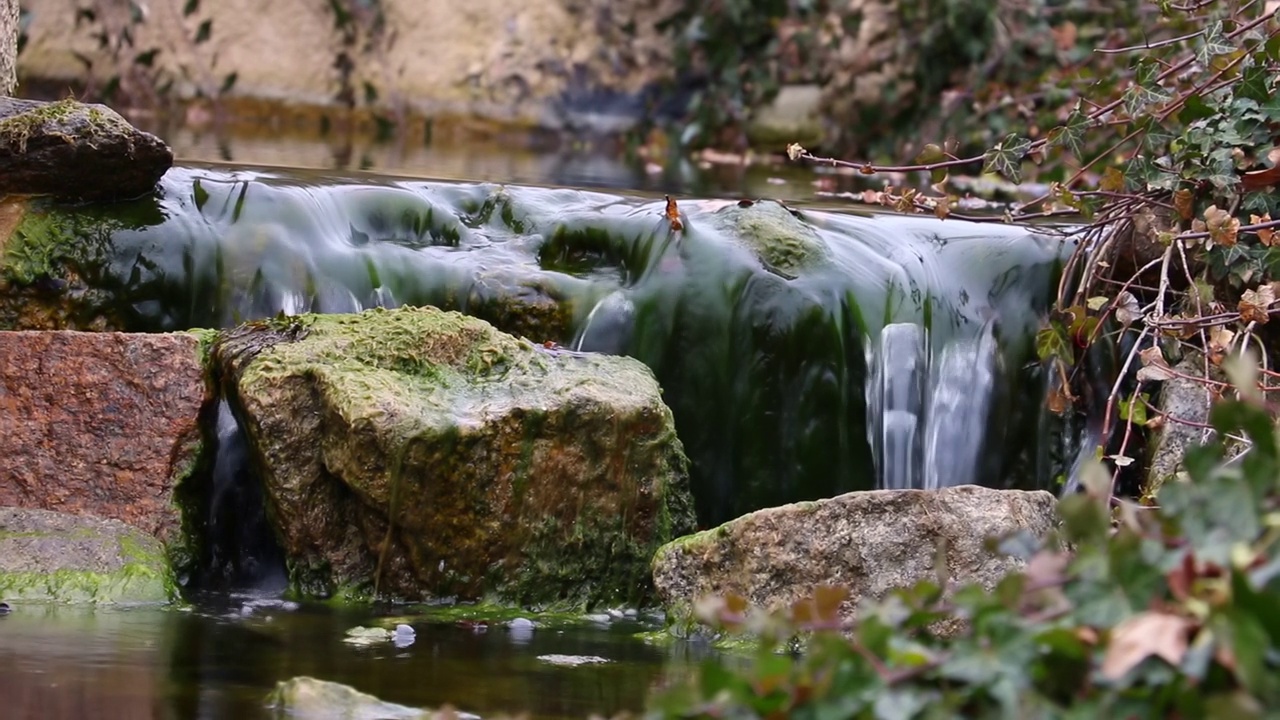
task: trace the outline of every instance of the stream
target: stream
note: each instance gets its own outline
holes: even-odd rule
[[[688,456],[700,525],[710,527],[757,508],[873,488],[934,488],[960,484],[1056,489],[1072,452],[1043,411],[1045,384],[1032,343],[1069,247],[1061,238],[1014,227],[866,213],[815,202],[804,175],[778,182],[717,184],[714,178],[638,173],[599,158],[535,158],[519,168],[491,164],[467,178],[468,161],[441,162],[424,174],[411,158],[378,163],[309,161],[285,151],[271,162],[313,165],[305,170],[207,161],[245,158],[191,141],[186,156],[163,180],[159,196],[112,206],[39,206],[32,218],[80,237],[79,248],[61,259],[84,284],[64,309],[78,324],[148,332],[223,327],[274,315],[430,304],[479,316],[512,333],[578,350],[631,355],[648,365],[660,381]],[[519,638],[500,624],[481,632],[414,605],[360,610],[280,601],[286,580],[235,420],[224,402],[219,411],[216,458],[199,491],[207,543],[189,607],[170,609],[21,608],[0,620],[0,691],[7,718],[267,718],[266,695],[276,682],[302,674],[342,682],[391,702],[434,707],[445,703],[481,715],[527,711],[533,718],[577,718],[639,710],[663,678],[686,676],[706,648],[650,644],[637,634],[662,627],[642,620],[566,622]],[[342,641],[345,630],[395,617],[418,633],[411,646],[354,647]],[[603,664],[567,668],[537,659],[550,654],[605,657]],[[659,193],[697,191],[678,200],[683,229],[673,231]]]

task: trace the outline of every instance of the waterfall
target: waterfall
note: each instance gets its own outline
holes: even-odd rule
[[[935,489],[979,482],[978,460],[986,435],[997,374],[998,353],[992,323],[983,324],[976,337],[960,337],[931,352],[927,329],[915,323],[893,323],[884,327],[877,342],[868,342],[868,365],[871,369],[867,385],[868,441],[872,448],[878,489]]]

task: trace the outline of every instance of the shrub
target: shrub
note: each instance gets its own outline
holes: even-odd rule
[[[725,629],[758,633],[760,650],[744,670],[709,663],[693,685],[665,693],[650,716],[669,718],[1114,718],[1261,718],[1280,706],[1280,483],[1280,452],[1271,420],[1255,399],[1223,401],[1213,411],[1214,424],[1222,434],[1244,432],[1254,444],[1242,457],[1226,462],[1222,443],[1215,442],[1187,454],[1188,477],[1163,487],[1154,508],[1111,499],[1108,473],[1094,464],[1085,492],[1061,499],[1062,534],[1039,546],[1023,538],[1006,538],[1003,547],[1028,559],[1024,571],[1010,575],[989,593],[974,585],[944,592],[945,582],[924,582],[861,608],[856,623],[842,628],[836,610],[844,594],[820,587],[812,598],[770,618],[747,612],[738,597],[709,606],[709,621]],[[806,634],[803,651],[788,651],[788,638]]]

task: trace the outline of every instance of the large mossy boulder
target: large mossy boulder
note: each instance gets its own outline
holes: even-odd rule
[[[164,547],[155,537],[120,521],[31,509],[0,507],[0,600],[11,602],[34,602],[120,604],[166,603],[176,598],[176,584],[168,565]]]
[[[579,604],[644,601],[650,589],[648,564],[656,547],[694,527],[686,460],[653,375],[636,360],[551,350],[501,333],[483,321],[431,308],[406,308],[345,315],[312,315],[249,323],[222,336],[213,355],[242,421],[295,582],[305,594],[376,591],[405,598],[493,598],[530,604]]]

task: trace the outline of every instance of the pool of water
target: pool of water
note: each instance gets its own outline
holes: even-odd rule
[[[684,675],[698,661],[690,644],[660,647],[635,636],[655,626],[640,620],[552,622],[525,633],[497,623],[483,630],[418,607],[383,608],[380,612],[282,604],[278,601],[225,596],[203,599],[185,608],[90,609],[35,605],[19,606],[0,621],[0,716],[9,720],[87,720],[123,718],[235,718],[239,720],[273,717],[267,696],[278,682],[302,675],[342,683],[390,702],[417,707],[451,707],[483,716],[526,714],[531,719],[583,718],[641,711],[656,686]],[[343,642],[349,628],[401,621],[417,631],[412,644],[400,648],[388,641],[365,647]],[[549,655],[600,657],[609,662],[564,667],[538,658]]]

